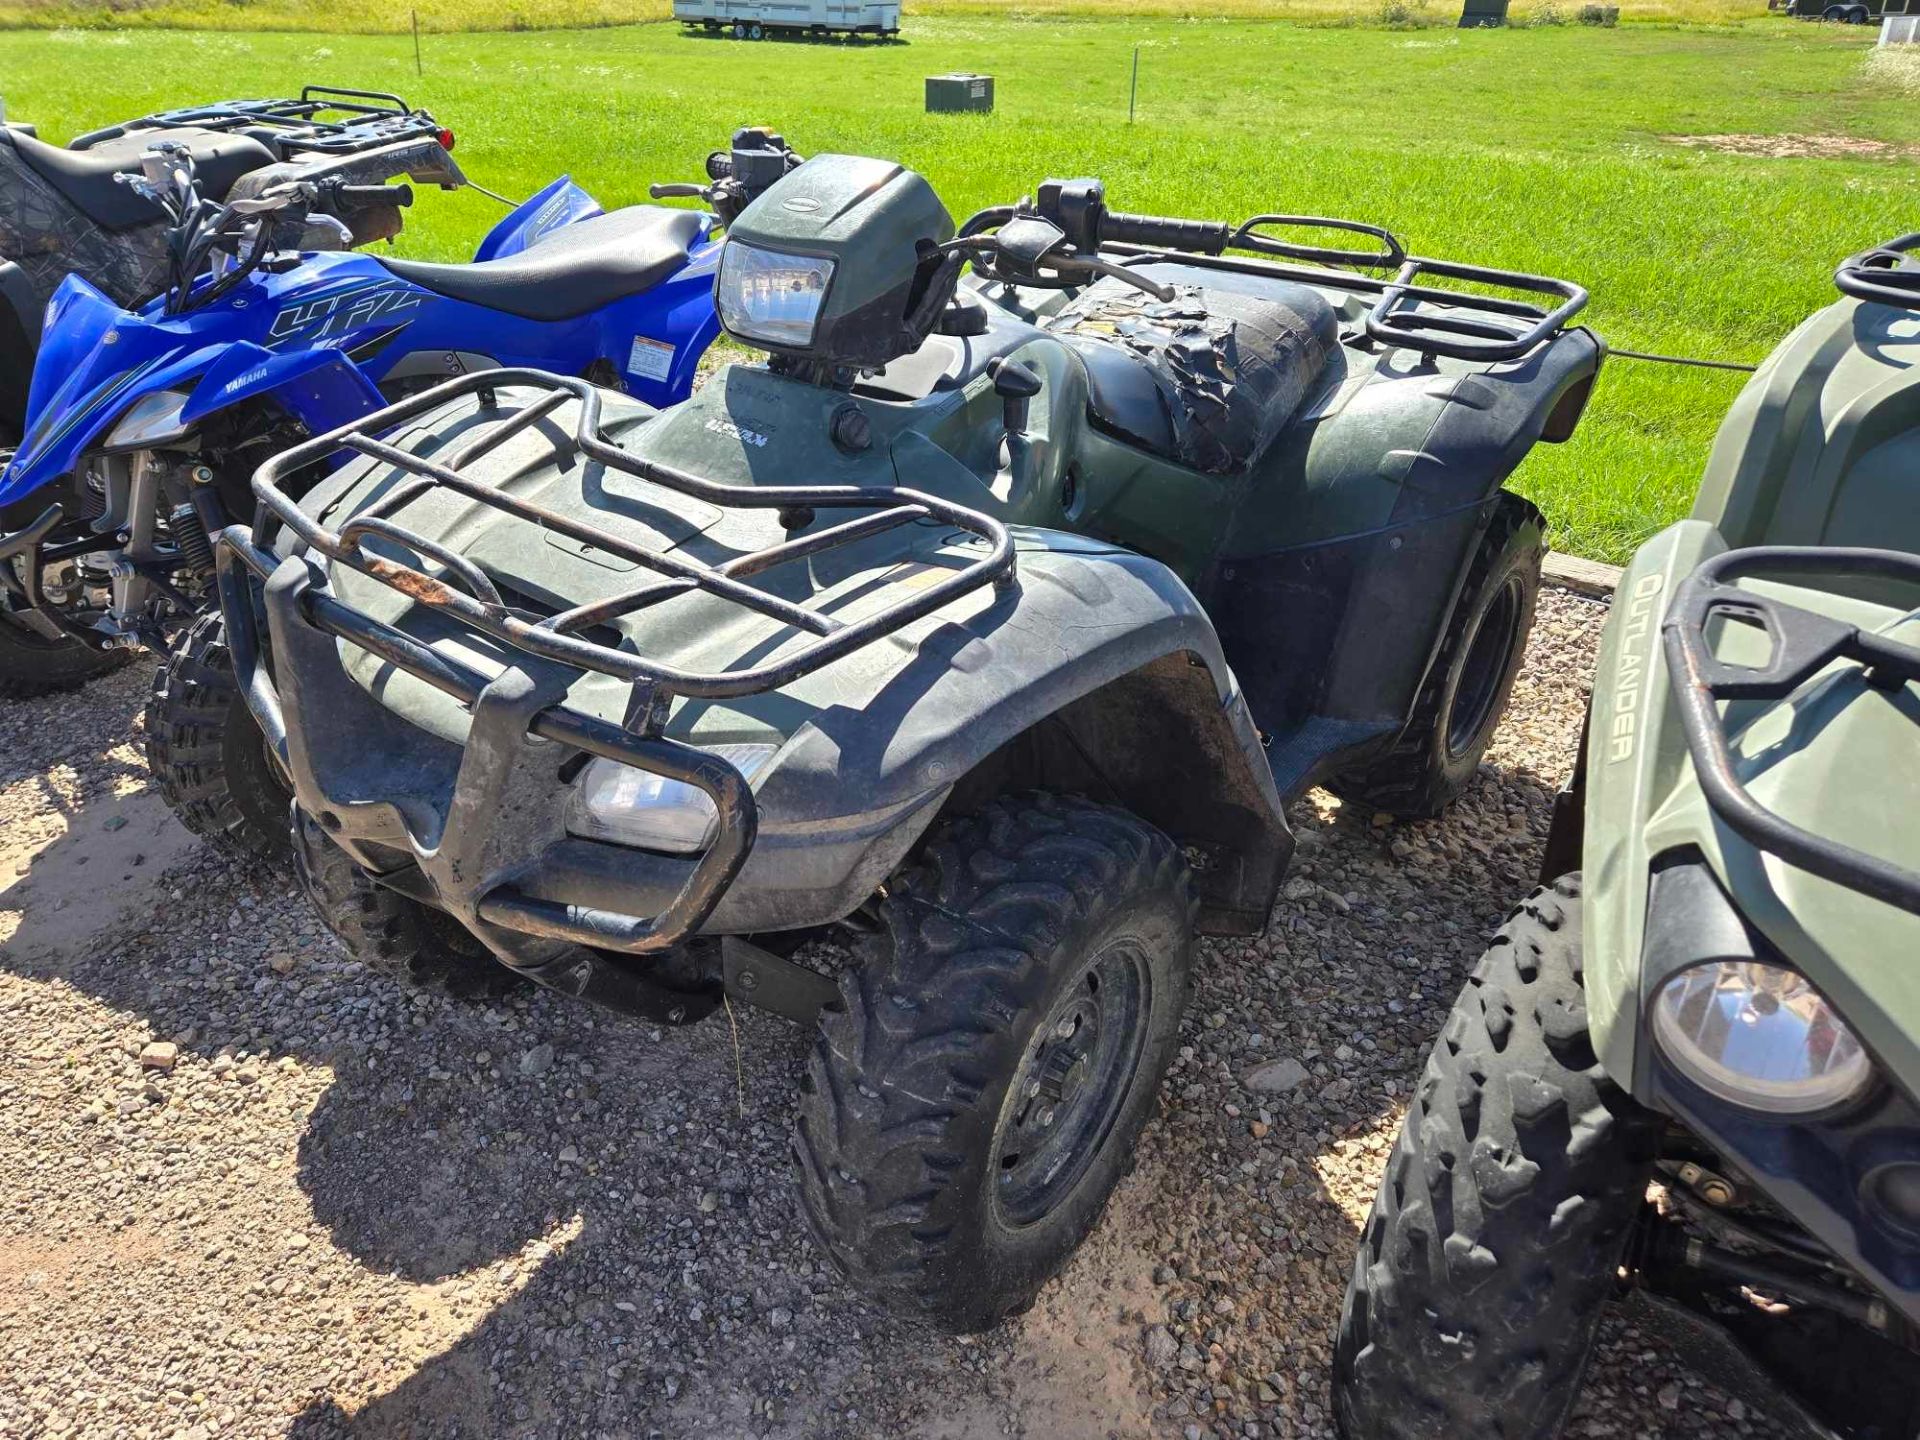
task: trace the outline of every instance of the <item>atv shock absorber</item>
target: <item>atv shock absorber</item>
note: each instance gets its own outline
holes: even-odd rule
[[[183,504],[168,513],[168,526],[179,553],[181,568],[189,570],[196,576],[211,575],[215,565],[214,546],[205,524],[193,504]]]

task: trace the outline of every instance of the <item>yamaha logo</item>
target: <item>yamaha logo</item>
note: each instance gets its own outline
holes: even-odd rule
[[[783,200],[782,204],[783,208],[797,214],[808,215],[818,212],[821,203],[812,197],[799,196]]]

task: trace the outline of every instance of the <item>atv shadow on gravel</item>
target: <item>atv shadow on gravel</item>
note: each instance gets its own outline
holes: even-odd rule
[[[1456,818],[1383,833],[1316,798],[1293,808],[1304,841],[1302,879],[1360,899],[1347,913],[1315,896],[1281,901],[1273,933],[1293,952],[1283,962],[1223,942],[1204,951],[1180,1060],[1106,1232],[1025,1321],[972,1346],[930,1334],[901,1345],[897,1326],[827,1276],[782,1186],[791,1082],[805,1051],[801,1035],[758,1013],[740,1015],[740,1073],[725,1025],[662,1034],[531,992],[490,1006],[454,1005],[367,975],[311,987],[331,946],[290,933],[304,916],[288,885],[200,851],[164,872],[165,913],[132,917],[59,953],[0,947],[0,966],[22,978],[63,980],[164,1036],[184,1034],[182,1071],[233,1042],[334,1071],[299,1135],[296,1182],[337,1248],[367,1271],[392,1275],[472,1317],[472,1328],[441,1350],[380,1367],[376,1397],[352,1412],[318,1400],[290,1422],[297,1437],[571,1434],[855,1435],[912,1433],[966,1440],[1020,1420],[1034,1433],[1181,1432],[1210,1388],[1205,1337],[1213,1335],[1265,1434],[1282,1418],[1310,1430],[1305,1405],[1324,1406],[1324,1349],[1354,1222],[1323,1188],[1331,1140],[1382,1128],[1392,1108],[1370,1087],[1339,1101],[1308,1094],[1263,1099],[1207,1071],[1248,1069],[1245,1017],[1266,1035],[1261,1054],[1333,1052],[1385,1002],[1375,972],[1391,963],[1400,911],[1413,905],[1452,948],[1423,958],[1454,978],[1489,925],[1479,865],[1526,869],[1534,841],[1518,836],[1483,857],[1474,821]],[[1660,1379],[1636,1355],[1648,1347],[1614,1321],[1590,1381],[1602,1403]],[[322,1039],[352,1007],[402,1020],[407,1046],[338,1045]],[[1139,1369],[1146,1331],[1155,1324],[1186,1325],[1201,1368]],[[1545,804],[1539,777],[1490,764],[1468,795],[1464,816],[1500,812],[1530,778]],[[85,754],[78,821],[132,773]],[[51,740],[21,744],[3,782],[16,785],[65,752]],[[1404,836],[1437,856],[1431,882],[1389,847]],[[297,982],[282,985],[263,962],[279,948],[298,952]],[[374,1354],[396,1343],[364,1314],[349,1329]],[[1274,1135],[1257,1147],[1246,1132],[1264,1102],[1275,1114]],[[280,1323],[301,1330],[330,1323],[287,1302]],[[1411,1076],[1418,1055],[1401,1052],[1379,1067]],[[1258,1377],[1272,1374],[1279,1401],[1258,1399]],[[1286,1158],[1300,1182],[1281,1187],[1274,1170]],[[1067,1311],[1086,1320],[1084,1333],[1058,1326]],[[1258,1325],[1244,1312],[1250,1296],[1268,1312]],[[1401,1021],[1411,1044],[1424,1021]],[[182,1257],[196,1241],[170,1237]]]

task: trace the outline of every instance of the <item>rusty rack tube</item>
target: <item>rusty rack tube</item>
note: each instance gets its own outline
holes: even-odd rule
[[[721,699],[773,689],[936,611],[962,594],[1012,577],[1015,551],[1005,525],[977,511],[920,491],[839,485],[744,486],[713,482],[673,467],[642,461],[602,437],[600,392],[584,381],[521,368],[465,375],[308,441],[268,461],[254,474],[253,491],[267,512],[312,549],[527,653],[688,697]],[[580,406],[572,444],[584,459],[711,503],[748,508],[867,509],[875,512],[713,566],[647,548],[473,479],[462,471],[571,401]],[[632,562],[659,577],[615,596],[534,620],[513,612],[478,567],[396,522],[394,512],[438,486]],[[883,611],[848,623],[744,583],[752,574],[923,519],[944,523],[986,542],[989,553]],[[618,619],[692,590],[704,590],[815,638],[793,654],[751,669],[708,673],[690,671],[585,639],[571,632]],[[359,453],[410,475],[334,534],[302,511],[284,487],[287,478],[343,449]],[[444,460],[425,457],[378,437],[466,393],[480,392],[491,406],[507,387],[546,392],[479,433]],[[376,536],[444,566],[443,577],[366,551],[361,541]]]

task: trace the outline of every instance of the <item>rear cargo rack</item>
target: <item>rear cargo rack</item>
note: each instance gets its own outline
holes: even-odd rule
[[[1892,239],[1879,246],[1851,257],[1842,263],[1835,272],[1835,287],[1851,298],[1904,310],[1920,310],[1920,252],[1920,231]]]
[[[1682,729],[1703,791],[1716,816],[1755,847],[1812,874],[1914,914],[1920,914],[1920,873],[1803,829],[1760,804],[1739,780],[1719,705],[1720,701],[1785,699],[1836,660],[1863,666],[1869,684],[1896,687],[1920,680],[1920,649],[1736,585],[1739,579],[1764,578],[1805,585],[1819,578],[1862,577],[1920,586],[1920,556],[1898,551],[1851,548],[1782,546],[1731,550],[1705,561],[1680,583],[1662,625],[1663,643]],[[1748,667],[1719,660],[1710,642],[1708,629],[1715,621],[1745,624],[1764,631],[1772,648],[1764,667]]]
[[[321,85],[304,86],[299,97],[224,101],[163,111],[77,137],[70,148],[87,149],[106,141],[158,129],[191,128],[217,131],[256,130],[285,130],[287,144],[297,151],[330,154],[354,153],[416,134],[437,135],[439,123],[395,94]]]
[[[1103,249],[1136,258],[1160,258],[1206,268],[1268,275],[1377,297],[1365,321],[1366,335],[1375,343],[1473,362],[1494,363],[1523,359],[1563,331],[1588,304],[1588,292],[1577,283],[1529,273],[1414,255],[1388,229],[1360,222],[1319,216],[1271,214],[1252,217],[1233,228],[1226,247],[1248,255],[1213,254],[1123,243],[1104,244]],[[1366,237],[1379,243],[1379,249],[1349,249],[1283,240],[1261,232],[1270,227],[1332,230]],[[1417,283],[1424,277],[1456,280],[1549,297],[1557,302],[1549,309],[1516,299]],[[1396,271],[1391,279],[1356,273],[1352,267]]]

